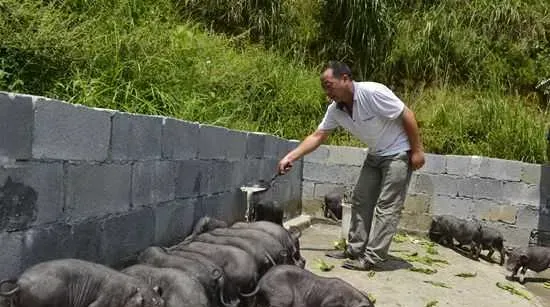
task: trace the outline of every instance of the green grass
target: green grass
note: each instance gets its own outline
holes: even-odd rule
[[[301,139],[317,127],[327,106],[319,83],[319,66],[329,55],[350,59],[361,74],[395,87],[397,93],[417,114],[426,150],[433,153],[479,155],[541,163],[545,158],[545,126],[549,121],[549,108],[542,104],[530,86],[542,76],[550,75],[548,55],[550,49],[540,31],[549,28],[546,2],[532,2],[532,8],[519,1],[510,0],[497,7],[494,0],[459,7],[456,1],[420,5],[415,11],[387,2],[374,2],[361,8],[362,15],[352,9],[358,2],[275,1],[271,2],[234,0],[246,6],[232,6],[231,1],[196,1],[74,0],[68,1],[4,0],[0,4],[0,90],[46,96],[86,105],[140,113],[162,115],[224,126],[229,128],[272,133],[289,139]],[[340,129],[328,144],[362,146],[358,141]],[[205,11],[206,4],[218,3],[234,10]],[[331,25],[326,5],[332,5],[338,13]],[[357,27],[368,14],[369,27]],[[185,3],[193,5],[194,11],[183,11]],[[338,23],[344,23],[347,31],[338,31]],[[363,45],[367,46],[363,55],[355,49]],[[205,25],[219,32],[205,31]],[[217,20],[212,14],[221,14]]]

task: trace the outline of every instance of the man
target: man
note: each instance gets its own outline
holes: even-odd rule
[[[389,247],[398,225],[412,171],[421,168],[425,162],[424,154],[414,113],[386,86],[375,82],[357,82],[353,80],[349,67],[342,62],[330,61],[321,75],[322,86],[326,94],[332,101],[316,131],[303,140],[298,147],[288,153],[278,164],[279,172],[284,173],[290,170],[294,161],[313,151],[325,141],[332,130],[340,126],[368,145],[369,150],[353,193],[350,229],[348,235],[348,246],[346,250],[329,252],[327,256],[341,259],[348,258],[343,264],[344,268],[359,270],[371,270],[375,264],[386,260]]]

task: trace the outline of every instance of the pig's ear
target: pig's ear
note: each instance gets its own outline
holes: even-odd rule
[[[525,254],[521,254],[520,257],[520,263],[525,264],[527,264],[529,260],[529,257]]]
[[[301,237],[302,234],[299,228],[294,226],[290,226],[288,230],[289,231],[291,235],[293,240],[295,240]]]

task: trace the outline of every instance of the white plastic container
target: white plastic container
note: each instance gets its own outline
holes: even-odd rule
[[[348,240],[348,234],[350,226],[351,216],[351,204],[347,203],[342,203],[342,210],[341,231],[341,238]]]

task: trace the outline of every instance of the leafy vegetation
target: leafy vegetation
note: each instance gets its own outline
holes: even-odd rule
[[[351,64],[358,80],[371,80],[387,83],[416,112],[427,152],[434,153],[480,155],[540,163],[545,160],[545,134],[549,120],[549,86],[534,88],[543,79],[550,77],[550,3],[544,1],[488,0],[474,2],[415,0],[402,1],[238,0],[158,0],[96,0],[4,0],[0,4],[0,90],[47,96],[86,105],[141,113],[163,115],[240,129],[266,132],[293,139],[301,139],[317,126],[327,105],[319,84],[319,67],[328,59],[341,59]],[[342,130],[328,141],[338,145],[363,145]]]

